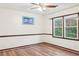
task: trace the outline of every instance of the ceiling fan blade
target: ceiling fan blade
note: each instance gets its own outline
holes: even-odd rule
[[[31,4],[35,5],[39,5],[36,3],[31,3]]]
[[[54,8],[58,6],[56,5],[47,5],[46,7],[50,8]]]
[[[30,9],[37,9],[39,7],[33,7]]]

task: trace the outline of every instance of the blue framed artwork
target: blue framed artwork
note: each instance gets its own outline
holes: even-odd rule
[[[34,24],[34,18],[33,17],[29,17],[23,16],[23,20],[22,18],[23,24]]]

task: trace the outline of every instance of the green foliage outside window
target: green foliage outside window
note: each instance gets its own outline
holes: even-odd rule
[[[77,37],[76,33],[77,35],[77,31],[76,27],[71,27],[73,28],[66,28],[66,37],[76,38]]]
[[[58,36],[62,36],[62,28],[55,28],[55,35]]]
[[[62,36],[62,18],[57,18],[55,21],[55,34],[54,32],[55,36],[59,36],[57,37]]]

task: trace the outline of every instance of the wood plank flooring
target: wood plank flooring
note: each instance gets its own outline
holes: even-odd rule
[[[46,43],[41,43],[37,44],[29,45],[19,47],[13,48],[2,50],[0,50],[0,56],[79,56],[79,54],[74,53],[61,49],[58,48],[50,44]]]

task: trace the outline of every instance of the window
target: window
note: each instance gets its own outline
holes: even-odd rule
[[[63,22],[62,24],[62,18],[56,18],[56,20],[55,18],[53,22],[54,22],[53,26],[54,24],[54,33],[53,31],[54,35],[54,36],[58,37],[62,37],[62,30],[63,32],[62,26]]]
[[[78,39],[78,34],[79,36],[78,31],[78,24],[79,26],[78,21],[78,14],[73,14],[75,15],[68,15],[61,17],[56,18],[58,17],[54,18],[53,19],[53,36],[56,37],[66,38],[73,39]]]
[[[70,15],[72,16],[68,16],[64,17],[64,36],[67,38],[77,39],[78,37],[77,33],[78,35],[78,29],[77,31],[78,25],[78,15]]]

